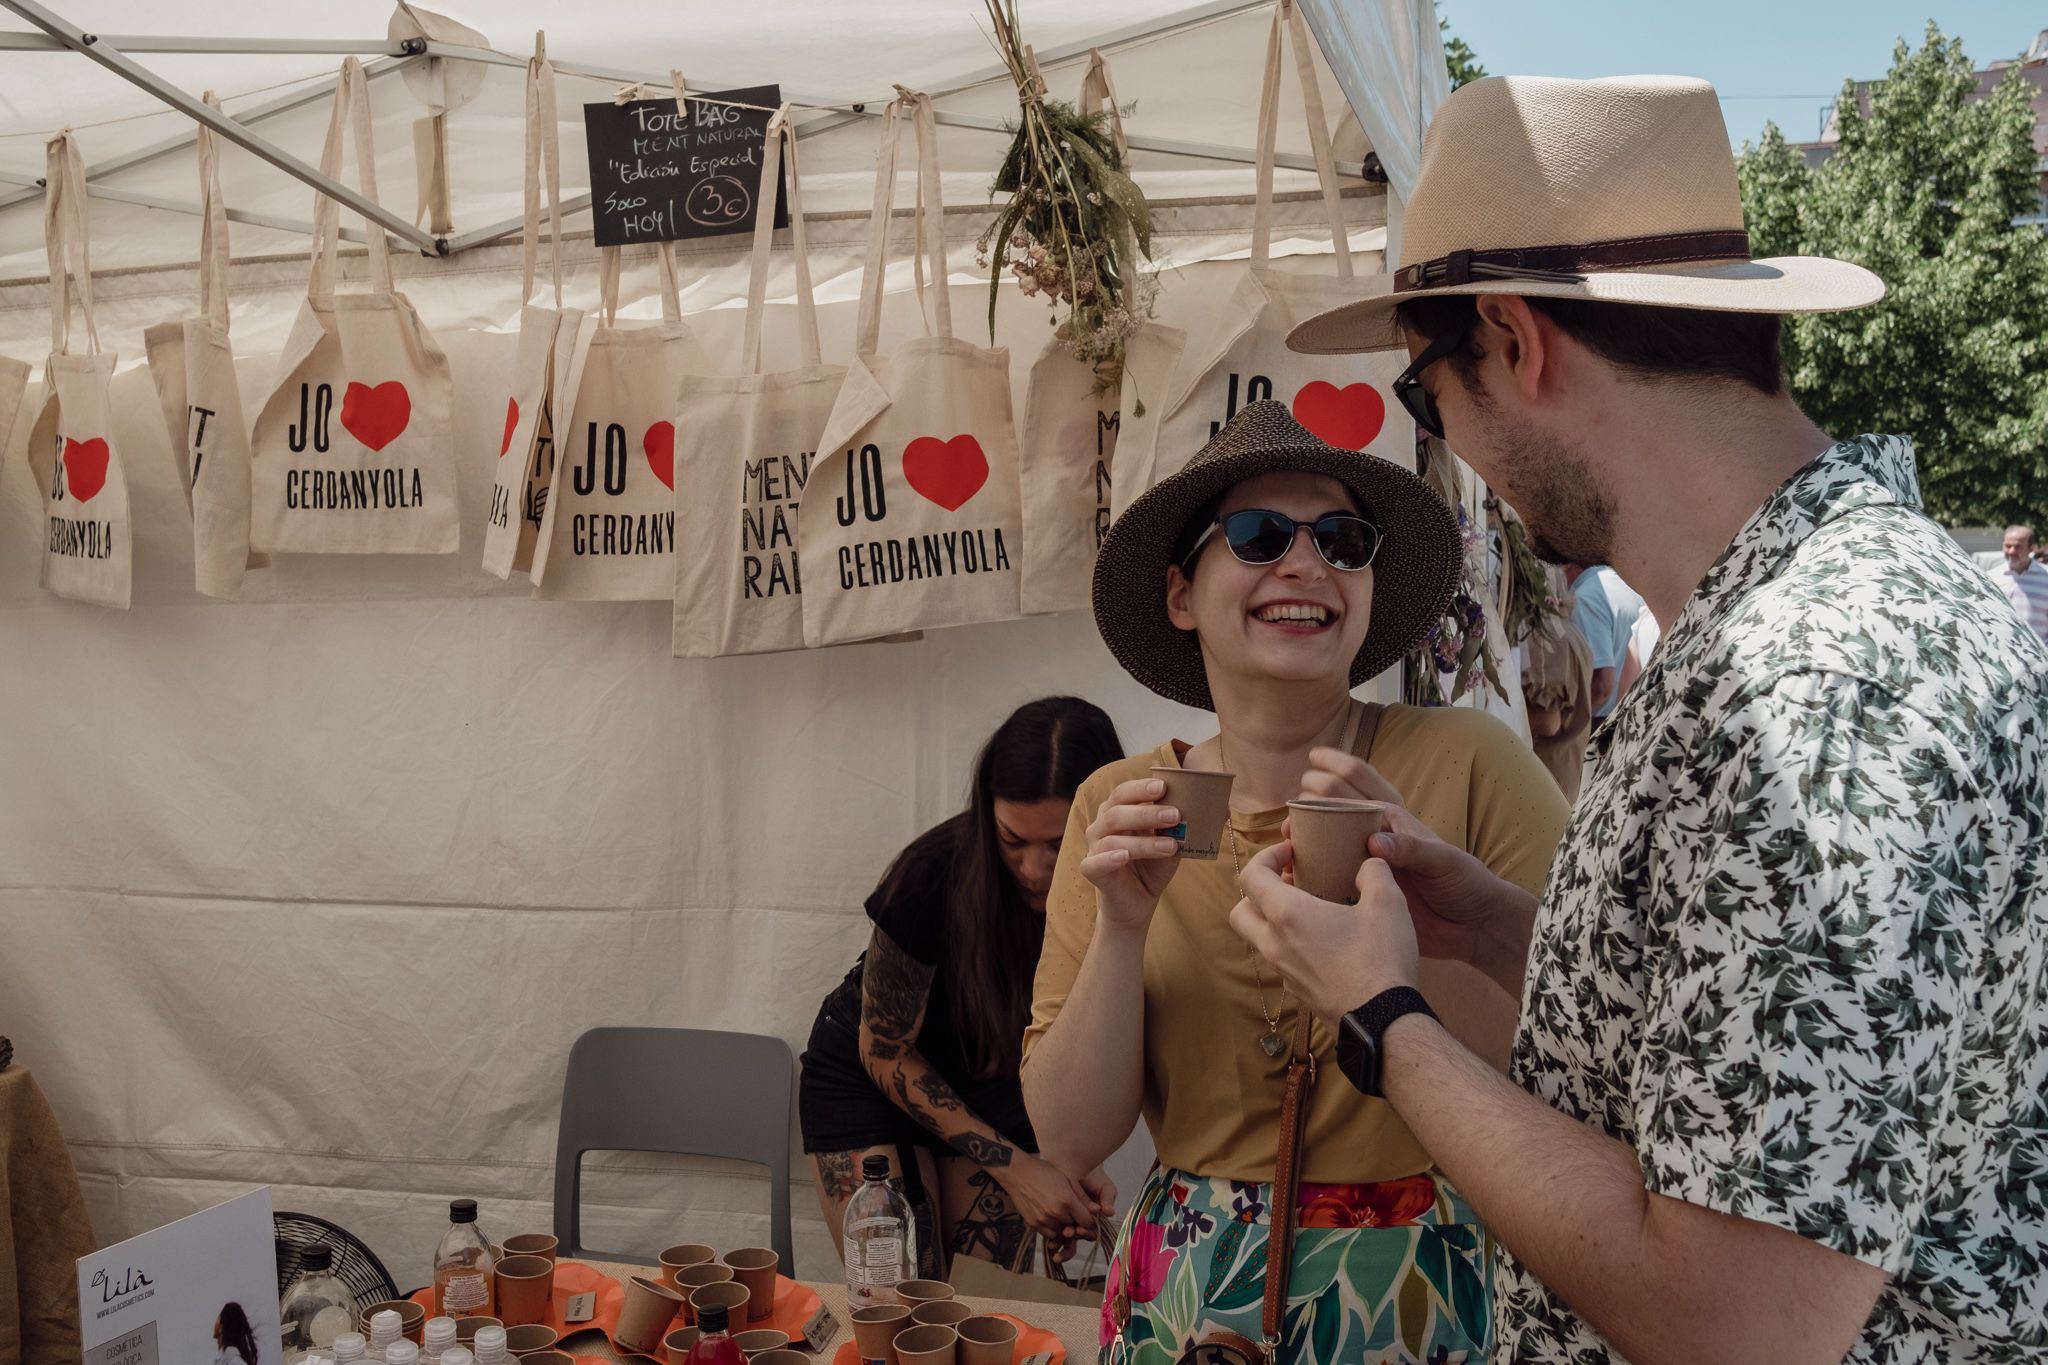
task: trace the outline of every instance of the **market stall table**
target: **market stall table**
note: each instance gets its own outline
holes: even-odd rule
[[[978,1308],[1008,1314],[1058,1337],[1066,1350],[1066,1365],[1091,1365],[1098,1355],[1100,1308],[1095,1306],[1041,1304],[992,1299],[965,1298]],[[844,1283],[804,1281],[804,1286],[814,1292],[839,1323],[839,1331],[814,1358],[822,1365],[828,1365],[841,1343],[851,1339]],[[564,1338],[561,1348],[573,1355],[590,1357],[616,1365],[635,1365],[646,1358],[618,1353],[600,1331],[584,1330]],[[595,1269],[622,1282],[634,1275],[659,1276],[659,1267],[597,1261],[585,1262]]]

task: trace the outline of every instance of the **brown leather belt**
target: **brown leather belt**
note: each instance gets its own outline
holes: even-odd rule
[[[1589,243],[1459,251],[1401,268],[1395,275],[1394,292],[1401,293],[1430,288],[1459,286],[1479,278],[1543,280],[1572,283],[1582,280],[1584,272],[1713,261],[1745,261],[1751,258],[1747,230],[1733,229],[1653,235]]]

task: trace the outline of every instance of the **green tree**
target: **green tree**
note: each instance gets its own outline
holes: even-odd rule
[[[1461,38],[1449,33],[1447,18],[1439,18],[1451,88],[1455,89],[1484,77],[1488,74],[1468,44]]]
[[[1773,125],[1755,147],[1745,144],[1738,167],[1754,255],[1814,254],[1854,261],[1878,273],[1888,288],[1882,304],[1857,312],[1790,319],[1785,338],[1788,373],[1794,394],[1818,423],[1835,433],[1897,432],[1915,441],[1928,511],[1952,525],[2039,519],[2048,506],[2048,234],[2012,220],[2038,209],[2040,172],[2033,144],[2032,90],[2015,71],[1975,103],[1975,76],[1960,44],[1931,25],[1917,52],[1899,42],[1887,78],[1870,86],[1865,110],[1851,82],[1836,103],[1839,142],[1829,160],[1810,170]]]

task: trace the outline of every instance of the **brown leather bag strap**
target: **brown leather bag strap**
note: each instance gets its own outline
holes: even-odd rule
[[[1299,1017],[1284,1091],[1270,1222],[1267,1272],[1261,1322],[1267,1365],[1277,1365],[1292,1263],[1298,1188],[1306,1124],[1316,1070],[1310,1036],[1312,1017],[1305,1005],[1299,1007]]]

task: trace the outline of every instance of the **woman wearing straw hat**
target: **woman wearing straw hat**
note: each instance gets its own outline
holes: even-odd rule
[[[1342,1085],[1309,1085],[1308,1064],[1334,1068],[1333,1038],[1319,1023],[1302,1043],[1303,1010],[1280,975],[1247,951],[1227,925],[1239,868],[1280,839],[1286,803],[1302,794],[1361,795],[1406,805],[1389,816],[1400,828],[1426,827],[1532,893],[1541,887],[1567,811],[1558,789],[1531,752],[1497,721],[1472,710],[1365,706],[1350,691],[1401,659],[1440,615],[1458,576],[1462,548],[1451,513],[1424,482],[1391,462],[1326,445],[1270,400],[1245,407],[1185,468],[1142,495],[1109,530],[1094,574],[1096,622],[1124,668],[1164,697],[1216,712],[1218,732],[1192,745],[1176,740],[1098,771],[1077,793],[1051,892],[1026,1051],[1024,1091],[1045,1154],[1066,1171],[1088,1171],[1117,1149],[1143,1114],[1161,1162],[1136,1199],[1113,1261],[1103,1345],[1119,1337],[1138,1365],[1173,1361],[1202,1344],[1272,1360],[1274,1339],[1312,1341],[1314,1359],[1442,1360],[1484,1351],[1489,1303],[1485,1232],[1387,1107]],[[1215,861],[1180,857],[1155,766],[1235,773]],[[1469,1046],[1502,1059],[1516,1004],[1476,975],[1449,967],[1431,985],[1444,1017]],[[1281,1114],[1293,1071],[1307,1090],[1294,1200],[1276,1197],[1282,1155],[1294,1151]],[[1300,1219],[1292,1276],[1268,1307],[1269,1228],[1273,1211]],[[1333,747],[1368,756],[1364,792],[1311,774],[1311,753]]]

